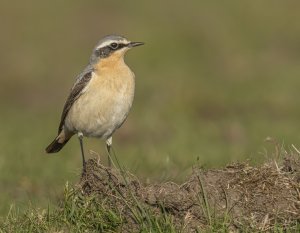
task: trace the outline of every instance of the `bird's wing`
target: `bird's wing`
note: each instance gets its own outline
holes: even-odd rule
[[[63,124],[64,126],[65,119],[69,111],[73,104],[79,97],[81,95],[84,88],[88,84],[92,77],[93,68],[87,67],[77,78],[77,79],[73,87],[72,88],[70,93],[64,106],[59,127],[58,130],[58,134],[63,128]]]

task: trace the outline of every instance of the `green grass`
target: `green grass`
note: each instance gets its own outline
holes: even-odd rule
[[[12,206],[5,220],[0,223],[0,232],[56,232],[60,231],[67,232],[114,232],[119,231],[124,223],[124,219],[119,212],[118,209],[111,209],[107,208],[106,200],[100,200],[95,196],[83,196],[75,188],[70,188],[67,183],[64,194],[64,198],[61,203],[60,206],[52,209],[48,207],[47,209],[39,210],[32,208],[28,209],[25,214],[20,214],[15,207]],[[140,210],[135,205],[131,206],[132,215],[136,217],[132,221],[139,223],[139,232],[175,232],[175,227],[172,223],[172,220],[166,214],[159,216],[145,212],[146,216],[143,217],[148,220],[143,220],[140,215]],[[127,228],[128,232],[133,232],[131,230]]]
[[[182,223],[175,222],[172,216],[165,211],[163,205],[161,207],[162,214],[155,214],[136,202],[125,201],[128,206],[130,211],[127,215],[131,215],[132,219],[132,223],[128,223],[130,218],[124,216],[117,207],[109,207],[109,199],[101,199],[96,195],[84,195],[76,188],[71,187],[66,183],[63,197],[58,206],[44,209],[37,209],[33,207],[28,208],[24,213],[19,211],[17,207],[11,206],[9,212],[5,218],[0,221],[0,233],[13,232],[17,233],[26,232],[124,232],[138,232],[167,233],[186,232],[189,226]],[[207,201],[205,195],[199,198],[199,204],[205,209],[206,217],[206,224],[196,230],[198,232],[232,232],[231,218],[227,215],[216,217],[215,213]],[[268,231],[279,233],[284,232],[290,233],[295,232],[299,232],[300,226],[297,224],[289,226],[285,226],[277,224]],[[238,229],[244,232],[261,232],[246,226]]]

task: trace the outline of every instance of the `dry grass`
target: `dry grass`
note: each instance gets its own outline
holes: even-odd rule
[[[58,208],[42,210],[30,209],[23,215],[11,209],[5,221],[0,222],[0,232],[130,232],[234,232],[299,232],[300,208],[300,155],[296,152],[290,153],[284,152],[284,157],[271,160],[257,167],[244,163],[236,163],[229,165],[222,169],[204,169],[198,166],[194,167],[192,173],[182,185],[171,182],[144,185],[133,175],[123,169],[107,168],[95,159],[90,159],[87,163],[86,173],[82,174],[80,181],[74,188],[67,185],[61,202]],[[279,147],[277,153],[282,154]]]
[[[292,226],[296,226],[300,218],[300,160],[298,155],[286,155],[282,161],[271,160],[258,167],[253,167],[246,163],[237,163],[229,165],[222,169],[211,169],[207,170],[195,167],[191,176],[181,185],[170,182],[143,186],[136,177],[121,170],[107,168],[93,160],[89,160],[87,166],[87,173],[83,175],[79,186],[83,193],[87,195],[95,194],[101,199],[107,199],[109,208],[118,209],[125,220],[122,231],[129,229],[138,229],[143,222],[147,222],[149,213],[159,216],[167,214],[173,221],[173,225],[182,231],[193,232],[199,229],[209,229],[221,223],[226,229],[237,230],[246,229],[250,231],[271,231],[277,226],[288,229]]]

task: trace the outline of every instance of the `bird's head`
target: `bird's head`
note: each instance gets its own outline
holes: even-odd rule
[[[100,40],[94,49],[90,60],[91,64],[96,62],[100,59],[123,59],[124,56],[126,52],[130,49],[134,47],[139,46],[145,44],[142,42],[132,42],[128,40],[124,37],[115,35],[109,35]]]

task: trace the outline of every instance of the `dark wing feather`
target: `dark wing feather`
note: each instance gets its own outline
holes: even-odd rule
[[[60,124],[58,130],[58,132],[59,134],[62,129],[65,121],[65,119],[69,111],[73,104],[78,98],[81,94],[82,91],[87,84],[90,80],[92,76],[92,70],[88,70],[88,71],[82,73],[77,80],[77,81],[71,90],[71,92],[68,97],[63,109],[63,112],[62,112]]]

